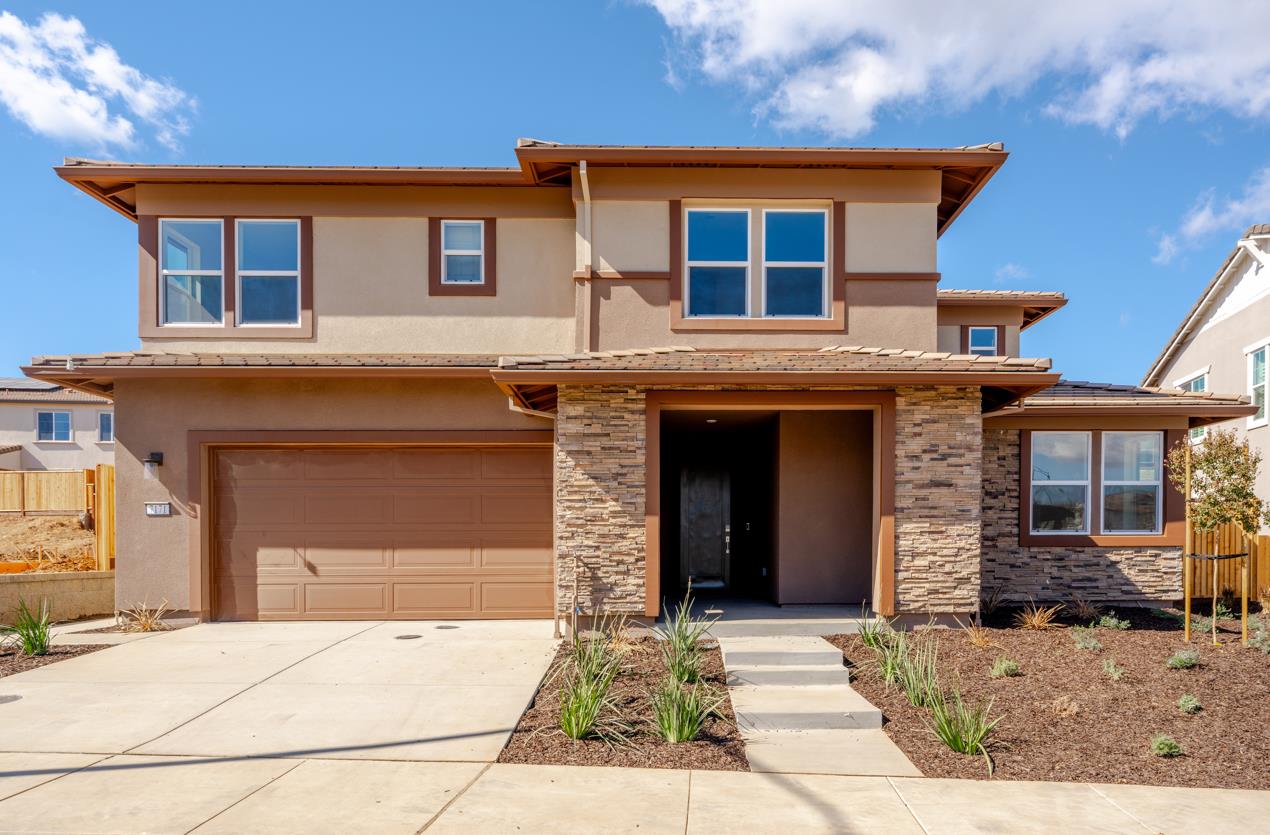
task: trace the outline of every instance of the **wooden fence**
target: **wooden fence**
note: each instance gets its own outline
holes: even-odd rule
[[[1208,533],[1193,532],[1188,553],[1217,555],[1249,552],[1249,600],[1258,600],[1270,595],[1270,535],[1247,536],[1233,523]],[[1229,589],[1238,599],[1241,593],[1243,561],[1239,559],[1217,560],[1217,594]],[[1211,597],[1213,592],[1213,562],[1205,560],[1194,560],[1192,569],[1193,597],[1198,598]]]
[[[108,570],[114,567],[116,551],[115,536],[116,503],[115,496],[115,469],[114,465],[98,464],[95,471],[94,513],[98,570]]]
[[[92,513],[96,537],[96,557],[99,571],[113,568],[115,557],[115,466],[102,464],[93,469],[70,471],[0,471],[0,515],[76,515],[88,511]]]

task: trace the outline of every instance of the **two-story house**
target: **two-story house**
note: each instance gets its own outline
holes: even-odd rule
[[[999,145],[944,149],[594,147],[521,140],[515,168],[349,168],[138,165],[69,160],[57,174],[137,225],[140,351],[35,358],[27,374],[113,398],[118,416],[118,603],[162,600],[210,619],[549,617],[576,609],[652,616],[683,588],[781,603],[870,603],[881,613],[971,613],[986,586],[1003,586],[1010,597],[1141,602],[1178,597],[1182,504],[1164,476],[1164,451],[1193,428],[1253,412],[1244,397],[1062,382],[1048,359],[1020,358],[1020,333],[1064,304],[1062,294],[939,290],[938,240],[1008,157]]]
[[[1267,411],[1267,367],[1270,362],[1270,223],[1251,226],[1241,237],[1197,299],[1144,377],[1143,386],[1167,386],[1199,392],[1211,390],[1245,392],[1257,410],[1245,419],[1229,425],[1248,440],[1250,447],[1261,453],[1264,463],[1256,488],[1259,497],[1270,497],[1270,415]],[[1199,427],[1190,432],[1194,439],[1202,438],[1206,429]]]
[[[113,463],[114,417],[110,400],[105,397],[26,378],[0,377],[0,470],[80,470]]]

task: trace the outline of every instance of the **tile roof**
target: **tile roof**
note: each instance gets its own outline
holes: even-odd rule
[[[869,371],[886,372],[975,372],[993,373],[1048,372],[1050,359],[989,357],[888,348],[884,349],[853,346],[798,350],[697,350],[690,347],[670,347],[552,355],[501,357],[499,361],[499,371],[541,370],[594,371],[803,372]]]
[[[55,384],[23,377],[0,377],[0,390],[46,390],[58,388]]]
[[[1028,301],[1065,303],[1067,299],[1063,293],[1050,291],[972,289],[950,289],[937,290],[937,297],[939,301],[959,299],[993,301],[1001,300],[1008,301]]]
[[[102,404],[110,402],[106,399],[71,389],[63,388],[55,384],[44,381],[24,378],[0,377],[0,403],[11,402],[50,402],[73,403],[93,403]]]
[[[332,368],[351,367],[412,368],[491,368],[497,365],[498,355],[454,354],[330,354],[308,353],[285,354],[203,353],[185,353],[150,351],[94,354],[41,356],[32,358],[31,366],[38,368],[77,370],[81,368],[160,367],[245,367]]]
[[[1147,387],[1063,380],[1050,388],[1029,396],[1023,401],[1025,406],[1104,406],[1108,407],[1173,405],[1192,406],[1236,406],[1247,405],[1251,402],[1247,395],[1207,392],[1193,392],[1175,388]]]
[[[10,444],[8,445],[0,445],[0,455],[22,450],[22,444]]]

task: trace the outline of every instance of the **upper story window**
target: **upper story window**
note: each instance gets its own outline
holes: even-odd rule
[[[441,225],[442,239],[441,280],[442,284],[480,284],[484,282],[484,222],[480,220],[442,220]]]
[[[70,411],[51,411],[38,411],[36,415],[36,428],[37,442],[68,442],[72,440],[72,424]]]
[[[998,341],[999,329],[994,326],[969,326],[967,330],[967,349],[969,354],[984,356],[998,356],[1002,354]]]
[[[236,269],[239,303],[238,324],[247,326],[258,325],[299,325],[300,318],[300,222],[293,219],[241,219],[236,222]]]
[[[106,444],[114,442],[114,425],[113,412],[100,412],[98,415],[98,427],[97,442]]]
[[[221,220],[189,220],[163,219],[159,225],[160,308],[162,325],[220,325],[224,314],[223,224]]]
[[[1208,391],[1207,378],[1207,372],[1195,376],[1181,383],[1179,386],[1182,390],[1199,393]],[[1197,442],[1203,439],[1207,433],[1207,426],[1189,429],[1189,437],[1193,442]]]
[[[1249,389],[1253,405],[1257,407],[1257,412],[1247,420],[1249,428],[1267,425],[1270,421],[1267,414],[1267,361],[1270,357],[1270,345],[1264,344],[1247,353]]]
[[[1112,534],[1159,533],[1162,511],[1162,469],[1163,435],[1157,431],[1108,431],[1102,433],[1102,532]]]
[[[1090,432],[1033,432],[1032,436],[1030,516],[1032,533],[1089,533],[1089,504],[1091,461]]]
[[[685,316],[697,318],[826,318],[829,314],[828,247],[828,210],[815,208],[761,208],[760,223],[754,224],[754,213],[748,208],[701,208],[686,210]],[[761,301],[754,305],[756,292]]]

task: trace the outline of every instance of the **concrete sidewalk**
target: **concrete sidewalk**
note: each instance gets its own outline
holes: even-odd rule
[[[958,833],[1193,833],[1199,831],[1246,831],[1270,817],[1270,792],[1069,784],[512,765],[479,763],[257,758],[214,758],[0,753],[0,832],[13,833],[404,833],[476,833],[531,832],[569,833],[870,832],[951,835]]]

